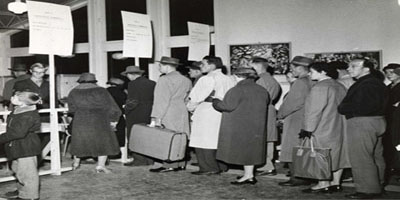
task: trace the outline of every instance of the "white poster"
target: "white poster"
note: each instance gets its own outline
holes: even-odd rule
[[[131,57],[152,58],[152,46],[153,48],[152,33],[150,19],[148,15],[133,13],[131,12],[121,11],[123,24],[123,57]]]
[[[73,46],[73,34],[74,34],[71,10],[69,6],[33,1],[27,1],[28,16],[29,24],[29,54],[50,54],[67,56],[72,54]]]
[[[201,24],[198,23],[188,22],[189,40],[189,51],[188,60],[197,61],[202,60],[203,56],[209,55],[210,45],[210,30],[209,25]]]

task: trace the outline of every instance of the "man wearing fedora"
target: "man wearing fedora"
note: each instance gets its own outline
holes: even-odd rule
[[[9,105],[11,97],[13,93],[13,89],[16,82],[27,79],[31,78],[30,77],[27,73],[26,65],[24,64],[16,64],[11,68],[8,69],[11,70],[11,71],[14,77],[14,79],[12,79],[6,82],[4,86],[3,92],[3,96],[6,107],[7,106]]]
[[[159,71],[166,75],[164,75],[159,78],[154,91],[154,101],[151,116],[152,117],[150,126],[165,126],[165,128],[175,131],[189,134],[189,123],[188,112],[185,104],[185,100],[192,86],[191,81],[187,78],[179,73],[176,69],[180,64],[179,59],[168,57],[162,57],[159,63]],[[164,163],[156,162],[154,164],[150,170],[152,172],[165,172],[176,171],[184,169],[186,164],[184,160],[169,163],[165,162]]]
[[[284,186],[297,186],[302,185],[309,184],[309,182],[294,177],[294,173],[292,159],[292,153],[293,147],[298,146],[300,141],[298,134],[302,128],[302,124],[304,117],[304,106],[306,98],[310,91],[313,84],[309,76],[308,77],[309,69],[309,65],[314,61],[310,58],[299,56],[295,56],[291,62],[291,66],[290,68],[293,74],[297,79],[295,80],[282,104],[279,109],[277,116],[278,119],[284,119],[284,122],[282,138],[280,160],[282,162],[287,162],[289,165],[290,171],[291,176],[289,181],[279,183],[279,185]]]
[[[127,121],[127,128],[128,138],[130,138],[132,126],[135,124],[144,123],[149,124],[152,118],[150,117],[152,109],[154,97],[154,89],[156,84],[154,81],[150,80],[143,76],[144,70],[142,70],[137,66],[127,66],[125,71],[120,74],[126,76],[130,81],[128,84],[128,97],[125,106],[125,113]],[[133,162],[125,163],[124,166],[131,166],[152,165],[153,161],[152,159],[137,153],[131,153],[134,159]]]
[[[222,60],[218,57],[207,56],[203,58],[201,66],[201,71],[207,74],[201,77],[190,93],[189,97],[189,101],[187,105],[189,111],[193,112],[192,121],[193,119],[189,146],[194,148],[199,166],[199,171],[193,172],[191,174],[200,175],[208,175],[217,174],[227,170],[227,166],[222,163],[217,161],[216,156],[222,113],[214,109],[212,105],[212,96],[221,100],[224,98],[226,92],[235,85],[234,79],[222,73],[221,68],[223,67]]]

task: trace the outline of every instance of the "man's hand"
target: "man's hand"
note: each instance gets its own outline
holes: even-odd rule
[[[310,139],[312,135],[312,133],[308,131],[306,131],[302,129],[301,129],[300,133],[297,135],[299,135],[299,139],[303,139],[308,138]]]

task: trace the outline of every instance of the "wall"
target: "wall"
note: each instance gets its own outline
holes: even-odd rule
[[[216,54],[222,57],[226,64],[229,60],[229,44],[291,42],[292,57],[306,53],[342,51],[383,50],[383,66],[391,62],[400,62],[400,7],[396,0],[214,0],[215,18],[215,34]]]

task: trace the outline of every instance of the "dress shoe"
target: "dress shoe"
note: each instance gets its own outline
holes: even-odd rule
[[[371,199],[380,197],[382,195],[379,193],[364,193],[356,192],[356,193],[345,195],[346,198],[353,199]]]
[[[181,167],[173,168],[173,171],[181,171],[186,169],[186,167],[184,166]]]
[[[278,183],[278,185],[283,186],[292,186],[290,187],[299,186],[306,185],[310,185],[310,183],[303,181],[298,181],[288,180],[290,181],[282,182]]]
[[[196,172],[191,172],[191,174],[196,175],[217,175],[221,173],[220,171],[194,171]]]
[[[1,194],[2,198],[7,198],[5,199],[12,198],[17,198],[19,194],[19,191],[17,190],[13,190],[15,191],[11,191],[4,193],[2,196]]]
[[[238,181],[234,181],[230,183],[233,185],[242,185],[249,184],[253,185],[257,183],[257,180],[253,177],[251,178],[250,178],[240,182]]]
[[[330,193],[329,186],[327,187],[316,189],[309,188],[305,189],[302,190],[303,193]]]
[[[332,193],[335,192],[341,192],[343,189],[341,185],[332,185],[328,187],[330,192]]]
[[[125,163],[122,165],[129,167],[142,166],[146,166],[149,164],[135,163],[133,160],[132,162]]]
[[[277,175],[277,173],[275,169],[273,170],[263,171],[258,173],[257,175],[262,176],[273,176]]]

